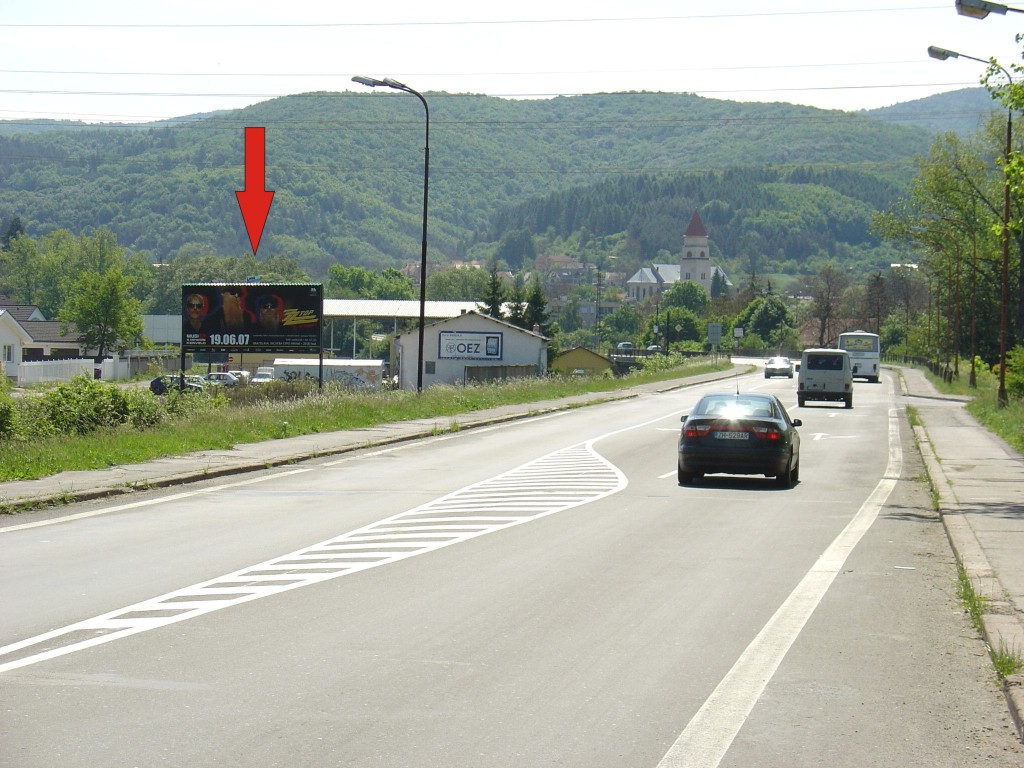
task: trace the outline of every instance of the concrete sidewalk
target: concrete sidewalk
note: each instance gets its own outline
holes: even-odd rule
[[[913,368],[896,368],[904,404],[915,409],[920,425],[913,428],[940,509],[943,523],[953,551],[977,592],[988,599],[988,612],[982,620],[985,639],[991,649],[1024,655],[1024,458],[1001,439],[984,428],[964,409],[965,398],[940,395],[921,370]],[[1024,674],[1016,674],[1004,681],[1004,693],[1020,739],[1024,743]]]
[[[916,438],[939,503],[943,522],[953,550],[976,589],[989,599],[990,612],[983,621],[986,640],[992,648],[1024,654],[1024,458],[974,420],[964,408],[964,398],[940,396],[921,370],[900,367],[892,369],[900,381],[899,405],[913,407],[922,426],[915,427]],[[749,366],[738,366],[733,370],[605,393],[576,396],[554,401],[508,406],[459,415],[388,424],[360,430],[316,434],[241,445],[227,451],[209,451],[92,471],[64,472],[47,478],[0,483],[0,506],[9,510],[23,510],[126,494],[134,490],[169,486],[292,463],[307,459],[425,437],[447,431],[503,422],[541,413],[598,403],[730,377]],[[1024,673],[1008,679],[1003,689],[1020,738],[1024,742]],[[0,528],[16,527],[22,522],[17,515],[0,516]]]

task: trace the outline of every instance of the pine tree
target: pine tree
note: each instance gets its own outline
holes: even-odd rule
[[[487,315],[496,319],[501,319],[503,315],[502,311],[502,307],[504,300],[504,292],[496,261],[491,264],[487,286],[487,291],[483,303]]]

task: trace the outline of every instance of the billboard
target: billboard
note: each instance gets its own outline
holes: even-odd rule
[[[498,332],[443,331],[439,335],[439,344],[438,355],[439,359],[494,360],[501,360],[503,355],[503,334]]]
[[[322,284],[242,283],[182,284],[182,352],[319,352],[321,347],[323,312]]]

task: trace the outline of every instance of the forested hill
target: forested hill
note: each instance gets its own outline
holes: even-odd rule
[[[62,227],[77,234],[108,226],[123,245],[167,261],[180,253],[243,254],[250,248],[234,193],[244,188],[244,127],[266,127],[266,187],[276,193],[259,252],[292,256],[315,278],[333,263],[381,268],[418,260],[421,227],[425,130],[424,109],[417,99],[400,93],[312,93],[271,100],[246,109],[150,126],[0,124],[0,224],[18,215],[29,236],[37,237]],[[783,104],[737,103],[680,94],[624,93],[526,100],[427,92],[430,114],[430,260],[442,262],[465,255],[472,242],[501,237],[500,215],[555,192],[606,182],[675,173],[779,167],[855,172],[890,190],[901,187],[913,172],[913,157],[927,153],[931,135],[923,129],[888,123],[862,115]],[[721,205],[738,207],[739,201],[725,199]],[[618,194],[632,195],[628,182]]]
[[[663,252],[678,254],[682,244],[682,230],[696,209],[712,236],[713,259],[733,275],[779,273],[794,274],[815,269],[815,262],[841,256],[845,267],[858,276],[872,272],[891,260],[871,230],[873,213],[884,209],[905,191],[903,183],[854,168],[801,166],[793,168],[741,168],[612,179],[585,187],[554,192],[509,209],[496,216],[491,238],[496,240],[519,230],[545,234],[549,239],[578,240],[581,232],[590,239],[624,234],[614,249],[619,268],[629,272],[646,263],[666,260]],[[590,250],[610,252],[608,247]]]

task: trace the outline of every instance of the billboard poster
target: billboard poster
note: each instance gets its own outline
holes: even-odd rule
[[[492,332],[442,331],[439,335],[439,346],[438,355],[439,359],[492,360],[501,360],[503,355],[503,334],[499,332]]]
[[[323,307],[321,284],[234,283],[205,283],[201,284],[182,284],[183,351],[202,352],[319,352],[321,346]]]

